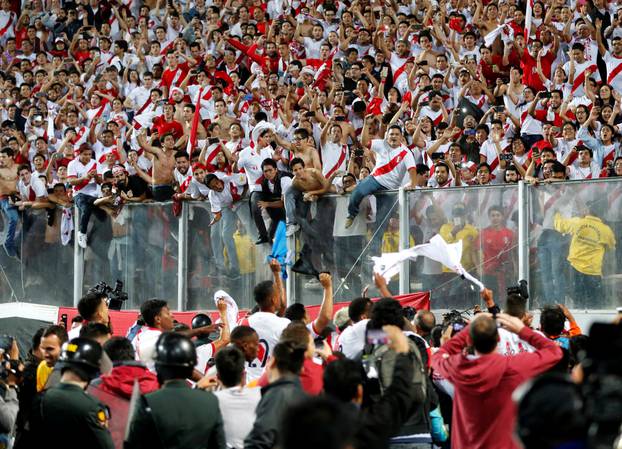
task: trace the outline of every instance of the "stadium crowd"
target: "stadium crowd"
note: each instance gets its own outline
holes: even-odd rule
[[[334,260],[349,259],[370,228],[381,235],[374,249],[395,249],[392,206],[380,192],[405,186],[409,189],[516,183],[520,178],[534,184],[622,176],[619,139],[622,77],[622,28],[616,5],[602,0],[565,3],[468,0],[368,1],[155,1],[3,1],[0,13],[0,203],[3,220],[4,248],[8,257],[36,260],[38,244],[64,246],[74,239],[83,248],[118,236],[126,203],[172,201],[175,213],[183,200],[209,200],[209,245],[212,263],[233,280],[245,272],[239,253],[249,235],[259,244],[271,242],[279,221],[286,221],[288,237],[299,232],[310,241],[321,264],[336,272]],[[620,195],[605,186],[584,196],[570,194],[574,206],[557,218],[549,213],[569,204],[557,195],[542,200],[533,223],[541,234],[531,244],[539,256],[541,279],[568,279],[578,292],[601,286],[602,262],[586,269],[584,252],[569,250],[568,234],[577,235],[576,220],[566,223],[563,218],[582,217],[602,229],[587,257],[599,259],[621,239]],[[464,215],[454,214],[455,203],[468,203],[464,196],[445,202],[430,196],[411,208],[415,244],[430,238],[423,222],[456,222],[444,238],[471,241],[478,237],[468,230],[468,219],[489,228],[493,246],[464,257],[479,260],[480,275],[512,271],[507,260],[516,239],[516,196],[485,200],[473,195]],[[347,207],[323,196],[329,193],[350,193]],[[559,266],[549,255],[568,251],[569,266]],[[113,222],[110,232],[94,233],[92,222]],[[616,245],[616,267],[622,268],[622,245]],[[322,240],[313,238],[327,227],[335,229]],[[79,212],[78,228],[73,230],[73,205]],[[420,274],[441,275],[440,266]],[[47,223],[29,218],[43,215],[48,210]],[[507,255],[491,260],[489,250]],[[94,252],[110,257],[107,247]],[[251,207],[238,207],[246,199]],[[253,223],[253,230],[239,223]]]
[[[334,313],[331,275],[323,272],[319,278],[325,295],[317,317],[312,318],[302,304],[287,305],[278,262],[269,263],[274,279],[256,284],[253,294],[256,305],[250,312],[232,313],[233,301],[224,291],[217,299],[218,318],[214,323],[206,313],[194,316],[191,327],[176,321],[166,301],[151,298],[142,303],[138,319],[123,337],[113,332],[106,294],[90,292],[78,302],[79,317],[37,330],[26,357],[13,338],[3,335],[0,371],[0,440],[5,447],[96,448],[255,448],[312,449],[380,448],[403,449],[464,448],[548,449],[601,447],[613,448],[622,420],[619,408],[603,405],[620,395],[619,349],[622,345],[621,323],[594,325],[585,336],[566,307],[559,305],[542,308],[537,329],[522,292],[510,292],[502,298],[503,312],[488,288],[480,293],[486,312],[475,307],[469,316],[456,312],[443,316],[442,322],[429,310],[408,311],[393,297],[381,275],[374,279],[383,297],[376,301],[361,296]],[[616,351],[603,352],[602,344]]]

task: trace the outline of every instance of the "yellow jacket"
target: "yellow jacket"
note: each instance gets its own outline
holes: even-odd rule
[[[476,265],[474,257],[475,255],[473,245],[479,233],[477,229],[472,224],[465,224],[463,228],[454,235],[451,233],[454,227],[454,223],[446,223],[440,227],[439,233],[447,243],[454,243],[462,240],[462,252],[461,263],[466,271],[471,271]],[[443,266],[443,272],[448,272],[452,271]]]
[[[399,231],[395,232],[388,230],[383,234],[382,243],[382,254],[388,253],[397,252],[399,251]],[[411,235],[409,238],[410,245],[409,243],[410,248],[415,245],[414,239]]]
[[[606,248],[615,248],[615,239],[613,231],[597,217],[588,215],[584,217],[563,218],[558,212],[554,217],[554,226],[557,231],[563,234],[568,234],[572,235],[569,251],[567,259],[573,268],[583,274],[597,276],[602,276],[602,266],[604,255]]]

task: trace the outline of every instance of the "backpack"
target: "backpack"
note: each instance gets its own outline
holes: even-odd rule
[[[426,433],[430,432],[430,421],[429,414],[431,403],[436,402],[433,396],[433,392],[419,348],[413,339],[419,337],[408,337],[409,352],[414,356],[414,366],[412,383],[415,393],[410,416],[403,425],[397,436]],[[368,377],[368,382],[365,388],[370,400],[377,401],[391,385],[397,353],[386,344],[380,345],[366,344],[361,355],[362,362]]]

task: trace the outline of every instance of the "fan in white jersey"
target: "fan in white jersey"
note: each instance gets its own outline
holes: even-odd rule
[[[260,378],[274,347],[279,342],[282,332],[291,320],[277,315],[285,312],[285,298],[281,276],[281,266],[276,260],[272,260],[269,265],[273,273],[274,281],[265,281],[256,285],[254,291],[255,300],[260,310],[239,321],[239,325],[248,326],[257,331],[259,342],[256,359],[247,366],[247,381],[252,381]],[[311,323],[307,323],[309,319],[305,318],[305,323],[314,338],[323,332],[332,317],[333,300],[332,293],[332,280],[329,274],[322,273],[320,280],[324,287],[324,299],[317,319]]]
[[[132,344],[136,352],[136,359],[142,361],[151,371],[155,372],[155,353],[157,340],[163,332],[169,332],[173,330],[174,326],[174,317],[165,300],[152,299],[144,302],[141,306],[140,312],[145,324],[138,332],[132,341]],[[191,329],[178,332],[190,338],[197,336],[211,333],[218,329],[224,328],[223,324],[216,324],[195,329]],[[193,379],[198,380],[202,377],[201,373],[195,372]]]
[[[205,375],[210,366],[209,364],[210,360],[214,358],[217,352],[228,344],[230,340],[230,326],[227,314],[227,304],[224,299],[217,300],[217,307],[222,325],[219,338],[215,341],[203,344],[196,347],[197,357],[197,364],[195,368],[200,374]]]

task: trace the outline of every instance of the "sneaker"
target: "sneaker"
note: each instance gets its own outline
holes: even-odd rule
[[[300,226],[299,225],[294,223],[295,224],[288,224],[286,228],[286,237],[291,237],[297,232],[300,230]]]
[[[270,239],[266,237],[260,237],[255,243],[255,245],[259,245],[267,243],[270,243]]]
[[[312,278],[312,279],[305,283],[305,288],[308,289],[321,289],[322,287],[318,279],[316,278]]]
[[[348,216],[345,221],[345,222],[344,226],[346,230],[347,229],[351,227],[353,223],[354,219],[354,217],[352,217]]]
[[[78,231],[77,236],[78,243],[81,248],[86,249],[87,247],[87,235]]]

